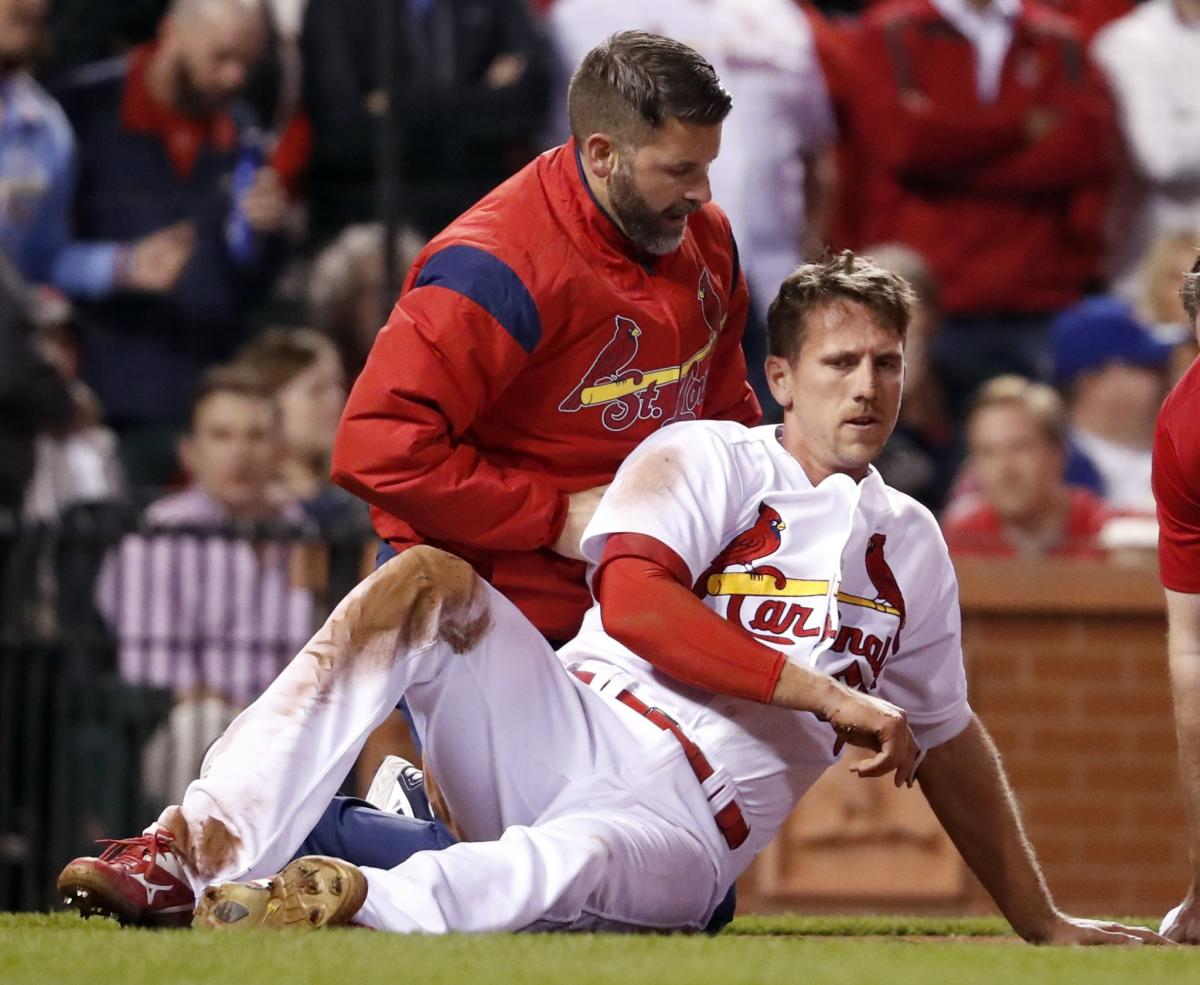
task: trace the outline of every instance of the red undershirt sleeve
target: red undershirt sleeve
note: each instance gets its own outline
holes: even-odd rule
[[[713,612],[691,591],[689,568],[675,551],[657,539],[645,535],[624,533],[609,536],[593,581],[593,589],[600,604],[602,624],[608,634],[661,671],[681,681],[711,691],[769,704],[787,659],[783,653],[754,640],[740,628]]]

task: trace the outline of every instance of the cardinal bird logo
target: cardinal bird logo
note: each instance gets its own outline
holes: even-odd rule
[[[617,314],[615,318],[615,328],[612,337],[600,352],[579,383],[560,403],[559,409],[566,412],[577,412],[583,405],[581,401],[582,392],[587,388],[624,379],[623,373],[636,356],[639,348],[638,339],[643,330],[631,319]]]
[[[744,566],[748,574],[772,574],[777,582],[787,580],[776,568],[757,570],[753,563],[775,552],[781,545],[781,532],[786,528],[786,524],[777,511],[763,501],[758,507],[758,516],[753,526],[739,534],[720,552],[697,582],[695,591],[701,597],[707,594],[707,584],[711,575],[720,573],[735,564]]]
[[[712,336],[718,334],[723,326],[726,316],[722,309],[719,297],[712,284],[709,273],[706,267],[701,273],[698,286],[697,297],[701,307],[702,317]]]
[[[901,631],[905,625],[906,615],[904,599],[893,573],[884,556],[885,534],[875,533],[868,540],[865,555],[865,564],[867,573],[876,591],[876,602],[888,605],[899,612],[899,627],[895,635],[892,652],[896,653],[899,647]]]

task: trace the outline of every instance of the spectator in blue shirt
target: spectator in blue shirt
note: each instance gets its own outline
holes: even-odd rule
[[[56,257],[53,282],[76,301],[80,313],[83,377],[97,393],[119,438],[127,475],[137,485],[160,485],[176,473],[175,444],[187,417],[188,397],[202,371],[230,355],[245,338],[248,307],[263,297],[283,258],[287,204],[279,174],[262,160],[251,112],[240,98],[262,51],[267,28],[260,0],[174,0],[155,40],[125,57],[80,68],[56,92],[79,140],[78,181],[73,203],[73,240]],[[248,171],[243,187],[234,179]]]
[[[68,121],[58,105],[24,69],[41,36],[48,0],[0,0],[0,247],[27,281],[40,282],[47,280],[55,257],[67,237],[72,181],[74,143]]]

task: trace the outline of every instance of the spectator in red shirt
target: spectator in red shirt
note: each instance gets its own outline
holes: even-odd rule
[[[859,162],[862,219],[858,233],[863,242],[897,241],[924,255],[942,289],[946,317],[936,354],[952,410],[958,415],[980,383],[1006,372],[1044,380],[1049,373],[1048,328],[1055,313],[1078,300],[1099,272],[1105,195],[1115,156],[1116,130],[1112,106],[1101,78],[1089,61],[1073,23],[1040,5],[1019,0],[893,0],[872,9],[863,19],[849,97],[850,136]]]
[[[980,390],[967,422],[968,464],[980,492],[952,510],[942,525],[952,555],[1095,558],[1102,554],[1097,538],[1107,518],[1104,504],[1088,491],[1068,486],[1065,480],[1066,446],[1065,416],[1061,400],[1051,387],[1014,376],[999,376]]]

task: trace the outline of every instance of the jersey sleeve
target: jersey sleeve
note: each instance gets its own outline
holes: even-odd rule
[[[1200,428],[1193,426],[1190,434],[1183,428],[1171,424],[1165,410],[1158,420],[1153,451],[1152,483],[1157,506],[1159,533],[1158,551],[1161,583],[1169,590],[1190,594],[1200,594],[1200,456]],[[1194,398],[1184,406],[1194,409],[1198,401]]]
[[[722,548],[743,504],[743,486],[720,427],[707,422],[686,422],[668,426],[645,440],[623,463],[581,539],[584,556],[593,565],[600,561],[608,536],[619,533],[635,533],[652,537],[674,551],[687,567],[693,583]]]
[[[905,709],[912,732],[921,748],[927,750],[954,738],[970,723],[972,712],[967,700],[967,690],[961,643],[961,625],[957,581],[944,544],[931,518],[929,536],[937,543],[937,555],[930,558],[926,567],[930,572],[929,590],[920,594],[921,608],[904,628],[900,652],[889,660],[880,679],[879,696]]]
[[[333,480],[376,507],[402,519],[428,537],[495,550],[530,551],[553,543],[564,524],[567,500],[549,476],[490,464],[476,449],[460,440],[476,419],[508,388],[542,338],[539,308],[517,274],[504,261],[477,247],[456,243],[430,255],[381,331],[343,412],[333,453]]]

